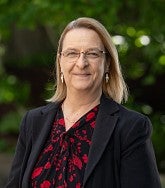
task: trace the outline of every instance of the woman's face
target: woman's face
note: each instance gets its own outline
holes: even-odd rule
[[[94,30],[83,28],[77,28],[68,32],[65,37],[63,41],[63,45],[62,52],[60,58],[60,62],[61,72],[63,72],[65,84],[66,82],[67,91],[70,90],[74,91],[74,90],[82,92],[83,91],[92,92],[90,91],[96,92],[100,92],[102,89],[102,81],[104,73],[105,54],[103,53],[104,49],[104,47],[101,40],[99,36]]]

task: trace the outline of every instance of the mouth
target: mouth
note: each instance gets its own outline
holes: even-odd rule
[[[82,77],[86,77],[92,74],[86,73],[76,73],[73,75]]]

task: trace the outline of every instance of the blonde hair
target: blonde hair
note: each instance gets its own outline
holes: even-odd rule
[[[54,95],[49,100],[50,102],[61,101],[65,99],[66,95],[66,87],[65,83],[62,83],[60,76],[61,72],[60,70],[59,55],[62,50],[63,41],[67,32],[68,32],[73,29],[80,28],[85,28],[94,30],[99,36],[102,41],[105,48],[108,54],[105,63],[105,67],[109,67],[108,72],[109,76],[109,80],[107,84],[104,78],[103,80],[102,87],[102,89],[104,94],[108,97],[119,103],[120,103],[124,100],[126,102],[128,97],[128,93],[125,81],[124,80],[121,72],[121,68],[119,63],[118,54],[115,45],[114,45],[110,35],[106,29],[101,23],[96,20],[92,18],[83,17],[75,20],[71,22],[67,25],[62,33],[60,38],[59,40],[56,59],[56,90]]]

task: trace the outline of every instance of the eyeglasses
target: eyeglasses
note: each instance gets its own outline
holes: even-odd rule
[[[86,51],[83,51],[81,52],[75,49],[69,49],[61,52],[60,55],[62,55],[65,60],[66,58],[66,61],[71,61],[69,62],[77,61],[82,53],[86,59],[92,61],[97,60],[103,56],[103,54],[107,53],[106,52],[102,50],[95,48],[97,49],[90,49]]]

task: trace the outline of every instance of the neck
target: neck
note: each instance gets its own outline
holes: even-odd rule
[[[75,92],[69,92],[68,91],[67,96],[62,105],[62,108],[65,120],[65,127],[67,131],[73,124],[74,123],[81,117],[91,109],[93,108],[100,103],[100,99],[102,92],[101,90],[100,92],[96,92],[90,95],[86,93],[82,92],[79,93]]]
[[[90,106],[93,107],[98,104],[100,103],[100,99],[102,92],[103,91],[98,91],[96,92],[91,93],[87,92],[89,93],[83,92],[67,92],[67,96],[65,100],[64,101],[65,106],[67,106],[71,109],[73,109],[73,111],[78,110],[78,109]]]

